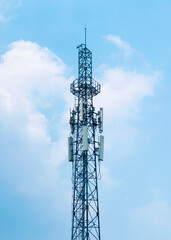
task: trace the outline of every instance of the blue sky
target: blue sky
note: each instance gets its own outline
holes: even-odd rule
[[[96,109],[103,106],[104,112],[105,159],[101,165],[102,179],[99,184],[101,227],[102,239],[131,240],[171,240],[171,194],[170,189],[171,183],[170,170],[171,114],[169,106],[171,99],[170,91],[171,85],[171,65],[170,61],[171,51],[171,35],[170,30],[171,14],[171,4],[169,0],[142,1],[114,0],[75,1],[56,0],[0,0],[0,157],[0,240],[42,240],[69,239],[71,231],[71,198],[72,194],[71,175],[71,166],[67,161],[67,137],[69,133],[69,108],[73,106],[73,97],[69,91],[70,84],[77,75],[77,45],[84,41],[84,26],[87,25],[88,46],[93,53],[93,69],[94,77],[102,86],[102,92],[95,100]]]

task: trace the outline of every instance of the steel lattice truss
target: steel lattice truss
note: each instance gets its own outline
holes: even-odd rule
[[[71,131],[73,138],[73,159],[72,163],[73,169],[73,204],[72,227],[72,233],[71,240],[101,240],[100,233],[99,209],[98,196],[97,171],[97,165],[98,149],[99,143],[96,136],[96,129],[99,125],[97,118],[98,113],[95,112],[95,108],[93,106],[93,97],[99,93],[100,93],[100,84],[95,81],[92,77],[92,54],[85,44],[78,45],[78,78],[71,85],[71,91],[75,96],[75,106],[71,113],[70,122],[72,130]],[[87,132],[87,150],[83,150],[83,127],[86,126]],[[81,117],[81,105],[82,103],[83,112]]]

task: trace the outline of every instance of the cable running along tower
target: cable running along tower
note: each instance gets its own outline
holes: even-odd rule
[[[100,93],[101,86],[92,77],[92,54],[86,45],[86,28],[85,30],[85,44],[78,45],[78,78],[74,80],[70,87],[70,91],[75,97],[75,104],[73,109],[70,113],[70,122],[71,132],[68,139],[69,161],[72,162],[72,171],[73,193],[72,225],[71,240],[101,240],[100,231],[99,204],[98,195],[98,183],[97,185],[98,178],[97,167],[103,159],[104,137],[100,135],[103,131],[103,107],[96,113],[93,104],[93,97]],[[98,128],[100,134],[96,134]]]

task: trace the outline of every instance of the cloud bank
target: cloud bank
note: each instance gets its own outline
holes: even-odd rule
[[[69,81],[65,76],[67,71],[67,67],[60,58],[55,55],[46,48],[41,48],[38,44],[25,41],[19,41],[10,45],[8,51],[1,57],[0,68],[0,112],[1,134],[1,154],[1,166],[7,172],[11,172],[9,180],[15,189],[21,190],[25,193],[38,192],[42,185],[49,180],[52,185],[51,178],[56,175],[55,168],[67,157],[67,146],[66,146],[68,131],[65,126],[67,120],[63,121],[63,115],[67,108],[67,96]],[[4,177],[3,181],[6,181],[9,176],[2,173]]]
[[[42,220],[47,227],[47,219],[53,219],[55,224],[59,223],[58,215],[60,215],[60,221],[67,216],[70,209],[70,186],[69,171],[65,180],[65,175],[68,170],[62,168],[62,163],[67,160],[67,137],[69,133],[68,119],[69,107],[73,107],[73,97],[69,91],[69,86],[74,77],[69,73],[68,66],[57,56],[46,48],[43,48],[36,43],[21,40],[11,44],[5,54],[1,56],[0,67],[0,149],[1,153],[0,172],[0,185],[2,190],[7,186],[11,195],[13,191],[21,201],[25,198],[32,204],[31,211],[35,211],[38,218]],[[127,148],[131,152],[130,143],[133,147],[136,140],[137,130],[128,121],[135,120],[140,116],[141,102],[146,97],[154,95],[154,89],[161,77],[161,73],[157,71],[148,73],[126,70],[122,66],[118,67],[110,67],[103,65],[98,75],[97,80],[102,84],[102,93],[95,98],[95,108],[104,106],[105,126],[105,137],[106,157],[110,156],[110,150],[115,148],[115,160],[120,149],[124,146],[124,151],[127,155]],[[101,171],[103,175],[102,180],[104,184],[107,188],[114,186],[118,188],[122,179],[116,180],[104,163]],[[120,39],[115,38],[112,40],[127,52],[131,48]],[[13,209],[17,207],[12,200],[8,205]],[[18,217],[20,222],[23,217],[19,210]],[[20,231],[20,226],[15,227]],[[0,191],[3,197],[3,190]],[[2,201],[6,201],[5,196]],[[10,218],[7,213],[7,218]]]
[[[27,141],[38,147],[39,151],[42,146],[46,152],[42,160],[51,166],[57,166],[66,159],[67,153],[67,137],[69,128],[67,124],[68,120],[67,114],[69,107],[72,107],[71,99],[74,99],[69,92],[69,85],[74,77],[67,78],[68,68],[61,59],[46,48],[42,48],[36,43],[25,41],[19,41],[11,44],[8,51],[1,57],[0,70],[0,110],[1,114],[0,121],[3,128],[9,128],[8,135],[11,130],[17,136],[21,135]],[[125,147],[130,149],[130,143],[133,146],[137,136],[137,130],[127,123],[130,120],[134,120],[139,117],[140,109],[140,104],[145,97],[149,96],[153,96],[155,87],[161,77],[161,73],[157,71],[147,74],[134,71],[125,70],[121,67],[110,68],[106,66],[101,69],[98,80],[102,85],[102,93],[94,99],[96,108],[103,106],[104,108],[106,139],[106,150],[119,143]]]

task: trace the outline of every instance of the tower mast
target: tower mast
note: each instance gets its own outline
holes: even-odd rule
[[[69,139],[68,137],[69,161],[72,162],[73,201],[72,218],[72,229],[71,240],[101,240],[100,229],[99,204],[98,195],[97,162],[103,160],[104,137],[102,135],[96,136],[97,128],[99,129],[99,133],[103,133],[103,107],[96,114],[93,104],[93,97],[100,93],[101,85],[92,78],[92,54],[86,45],[86,27],[85,30],[85,44],[80,44],[78,47],[78,78],[74,80],[70,87],[70,91],[75,97],[75,105],[73,109],[70,113],[70,123],[71,131]]]

